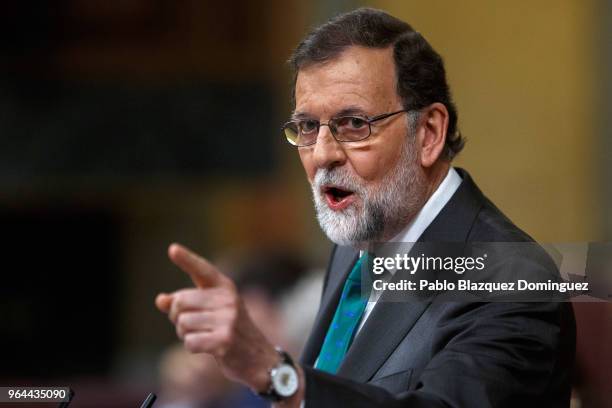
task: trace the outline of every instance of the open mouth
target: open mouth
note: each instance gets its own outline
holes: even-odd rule
[[[354,192],[340,187],[334,186],[327,186],[322,189],[327,203],[329,207],[333,210],[337,211],[342,210],[348,207],[354,200]]]

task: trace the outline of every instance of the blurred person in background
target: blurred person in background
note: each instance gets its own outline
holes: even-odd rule
[[[575,327],[571,305],[564,303],[423,303],[365,301],[361,299],[360,268],[364,251],[376,242],[532,242],[531,238],[517,227],[484,196],[466,171],[450,165],[464,145],[457,127],[457,112],[451,100],[442,59],[421,35],[404,22],[376,9],[360,9],[337,17],[308,34],[290,59],[295,69],[295,111],[284,129],[288,141],[296,147],[312,188],[319,224],[335,245],[326,275],[319,314],[299,364],[287,353],[274,346],[249,315],[234,282],[209,262],[177,243],[169,246],[169,259],[190,275],[196,287],[157,296],[156,305],[167,314],[189,352],[213,354],[226,378],[243,383],[261,395],[284,406],[395,406],[428,407],[467,406],[474,407],[569,406],[570,381],[575,349]],[[528,259],[511,259],[508,266],[530,270],[550,267]]]
[[[286,350],[292,355],[301,355],[310,332],[316,319],[317,307],[320,301],[325,271],[316,269],[310,271],[304,276],[287,292],[282,297],[281,306],[283,327],[283,331],[287,339],[288,348]]]
[[[192,354],[185,350],[181,343],[170,347],[162,354],[159,367],[160,399],[157,405],[164,408],[181,408],[246,407],[250,403],[256,404],[255,396],[249,392],[245,393],[241,386],[226,379],[220,372],[214,357],[204,354]]]

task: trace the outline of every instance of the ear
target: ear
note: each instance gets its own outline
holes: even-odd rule
[[[438,160],[442,153],[445,145],[449,116],[448,111],[444,104],[436,102],[424,109],[419,120],[420,124],[417,137],[420,147],[420,160],[423,167],[429,168]]]

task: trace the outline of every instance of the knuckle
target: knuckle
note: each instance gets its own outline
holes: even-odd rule
[[[181,313],[177,316],[176,323],[177,327],[186,328],[187,324],[187,320],[188,320],[186,315],[187,314]]]
[[[234,291],[230,291],[228,290],[223,293],[225,299],[225,303],[226,307],[233,310],[238,308],[239,304],[239,299],[238,295]]]
[[[173,305],[175,309],[175,310],[179,310],[183,308],[185,300],[184,301],[184,296],[182,293],[178,293],[175,297],[174,303]]]
[[[227,349],[232,344],[233,338],[233,330],[229,327],[227,327],[219,331],[219,345],[221,349]]]

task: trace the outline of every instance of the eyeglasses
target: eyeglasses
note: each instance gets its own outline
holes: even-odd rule
[[[333,137],[339,142],[354,142],[363,140],[367,138],[371,135],[371,127],[373,123],[403,112],[408,112],[406,109],[379,115],[370,118],[363,116],[344,116],[332,118],[326,123],[321,123],[317,120],[311,119],[302,119],[290,121],[284,124],[281,129],[289,143],[297,147],[302,147],[311,145],[316,143],[319,132],[320,126],[328,126]]]

